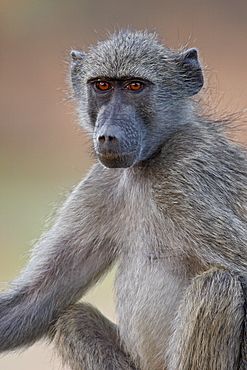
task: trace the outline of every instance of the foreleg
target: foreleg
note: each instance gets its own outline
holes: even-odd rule
[[[69,308],[58,320],[55,326],[54,341],[56,347],[64,362],[70,366],[72,370],[138,370],[131,361],[129,357],[125,352],[119,336],[117,326],[111,322],[105,317],[95,308],[88,304],[80,303]]]

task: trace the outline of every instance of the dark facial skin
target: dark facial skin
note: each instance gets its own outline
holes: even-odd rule
[[[143,159],[141,152],[143,145],[145,134],[147,131],[147,125],[138,110],[148,98],[152,89],[152,82],[138,78],[133,78],[113,79],[105,77],[99,77],[88,80],[88,91],[91,101],[89,114],[94,128],[94,143],[95,151],[100,161],[106,166],[111,168],[124,167],[131,167],[137,162]],[[145,120],[148,121],[148,116]]]

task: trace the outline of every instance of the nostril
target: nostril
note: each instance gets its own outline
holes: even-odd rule
[[[116,142],[117,140],[118,139],[114,136],[108,136],[102,135],[98,137],[98,139],[99,143],[104,144],[102,143],[111,142]]]
[[[112,136],[109,136],[108,139],[110,141],[117,141],[117,138]]]

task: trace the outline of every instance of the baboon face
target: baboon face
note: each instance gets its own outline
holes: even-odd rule
[[[94,131],[94,145],[95,151],[100,161],[107,167],[130,167],[141,160],[145,159],[145,143],[150,121],[150,116],[144,113],[142,108],[145,102],[148,106],[153,88],[151,81],[140,78],[132,78],[130,77],[118,79],[114,79],[107,77],[97,77],[88,81],[88,94],[90,97],[90,106],[91,116],[95,114]]]
[[[99,43],[95,47],[91,48],[89,53],[72,52],[72,84],[82,118],[83,124],[93,132],[94,150],[101,163],[107,167],[114,168],[121,168],[130,167],[153,156],[170,136],[178,127],[178,122],[183,124],[187,122],[185,114],[188,110],[188,98],[198,92],[203,84],[203,76],[195,48],[182,53],[175,53],[159,43],[154,34],[135,33],[124,31],[118,34],[113,35],[111,39]]]

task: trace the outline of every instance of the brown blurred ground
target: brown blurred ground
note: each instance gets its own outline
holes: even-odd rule
[[[105,36],[107,29],[111,31],[116,27],[123,27],[156,29],[168,46],[177,48],[188,42],[190,47],[195,46],[199,49],[200,55],[207,67],[210,87],[213,97],[218,96],[219,113],[243,110],[246,106],[247,98],[247,0],[184,0],[178,1],[168,0],[75,0],[71,1],[25,0],[0,0],[0,171],[0,281],[7,281],[13,278],[25,263],[27,257],[25,253],[30,248],[29,241],[39,236],[45,220],[52,208],[51,204],[62,199],[61,194],[78,181],[90,167],[90,147],[87,136],[77,129],[71,104],[64,104],[66,85],[64,81],[67,73],[66,56],[71,47],[84,47]],[[38,345],[20,355],[8,355],[0,359],[0,370],[32,369],[56,370],[61,368],[59,362],[52,357],[50,348]],[[114,318],[112,295],[110,288],[112,276],[89,298],[109,317]],[[237,138],[246,144],[247,128],[243,127]]]

